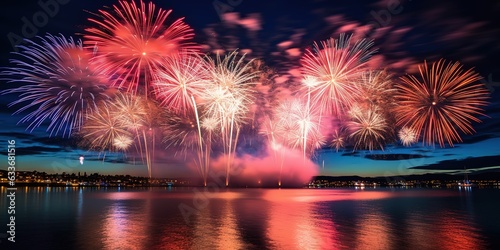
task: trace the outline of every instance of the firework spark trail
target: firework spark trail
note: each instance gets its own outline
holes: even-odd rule
[[[204,181],[204,185],[206,185],[210,163],[211,144],[214,138],[213,133],[217,132],[217,128],[220,126],[219,121],[211,117],[201,118],[197,111],[201,109],[192,96],[191,101],[194,108],[192,112],[185,113],[163,107],[162,116],[165,117],[161,125],[163,132],[163,143],[165,143],[167,148],[173,148],[177,149],[176,154],[179,153],[183,155],[187,159],[190,152],[196,152],[196,159],[194,162],[198,169],[198,170]]]
[[[205,152],[204,159],[205,163],[204,161],[205,174],[208,174],[208,170],[210,165],[210,159],[212,148],[212,142],[214,133],[216,133],[218,128],[218,121],[212,118],[207,117],[209,118],[204,118],[202,121],[201,126],[205,132],[204,135],[206,135],[204,138],[205,143],[204,154]],[[205,187],[206,185],[206,180],[207,176],[205,176]]]
[[[196,120],[197,124],[199,140],[199,147],[200,151],[198,153],[199,162],[200,170],[201,175],[202,175],[204,186],[207,186],[207,182],[209,165],[208,166],[209,162],[210,161],[203,157],[210,157],[210,154],[211,148],[208,147],[211,145],[210,139],[211,141],[211,132],[209,132],[209,136],[205,142],[204,142],[201,130],[202,130],[202,128],[200,122],[199,114],[197,109],[195,109]],[[193,104],[193,106],[196,107],[196,103],[194,98],[192,95],[191,97]],[[204,153],[204,150],[208,151]],[[206,145],[205,149],[204,147],[204,145]]]
[[[288,135],[288,146],[293,149],[298,148],[302,150],[304,158],[312,153],[317,147],[323,143],[323,137],[320,131],[319,114],[309,107],[309,106],[298,99],[292,99],[292,100],[284,102],[277,111],[280,117],[284,118],[283,124],[287,124],[284,126],[290,126],[290,135]]]
[[[155,157],[156,148],[157,140],[157,134],[160,133],[161,135],[161,127],[160,125],[163,119],[166,119],[162,115],[161,109],[157,101],[150,99],[144,98],[144,105],[147,111],[147,115],[144,118],[144,125],[142,133],[143,135],[143,141],[146,146],[149,152],[146,156],[150,158],[147,159],[150,163],[149,169],[151,174],[152,169]]]
[[[170,24],[166,22],[171,12],[158,8],[151,2],[147,5],[141,0],[138,5],[133,1],[129,2],[122,0],[110,10],[99,10],[98,18],[89,18],[90,22],[97,27],[87,28],[84,43],[86,47],[97,50],[96,56],[92,62],[114,79],[111,84],[132,93],[137,93],[140,84],[144,84],[144,95],[148,96],[152,90],[150,85],[156,70],[164,63],[164,58],[174,55],[181,51],[196,51],[198,46],[190,42],[194,35],[193,30],[179,18]]]
[[[375,51],[371,49],[373,42],[365,39],[357,41],[353,44],[351,42],[351,37],[341,33],[339,39],[335,39],[331,38],[318,44],[314,43],[314,51],[307,50],[302,59],[302,74],[307,79],[312,79],[312,81],[304,81],[307,93],[311,95],[312,105],[320,107],[320,115],[326,114],[339,115],[355,101],[356,95],[356,90],[352,78],[357,76],[361,72],[367,61]]]
[[[480,76],[471,69],[464,71],[462,65],[457,62],[451,63],[442,59],[429,65],[425,62],[419,66],[419,77],[412,75],[401,77],[402,83],[396,86],[398,90],[396,98],[399,105],[395,109],[398,120],[397,125],[406,126],[415,131],[417,135],[422,137],[424,144],[432,145],[437,142],[443,148],[446,142],[453,147],[453,142],[461,142],[460,131],[470,135],[475,132],[470,122],[481,122],[475,115],[484,115],[482,107],[486,106],[489,93],[483,84],[479,82]]]
[[[226,186],[229,186],[229,175],[232,162],[236,149],[241,127],[246,121],[248,111],[254,99],[254,92],[252,88],[259,72],[251,70],[252,60],[245,62],[245,55],[238,56],[237,50],[224,56],[217,55],[215,60],[208,56],[205,65],[209,73],[210,78],[206,88],[202,96],[203,104],[205,110],[203,116],[213,118],[219,121],[224,153],[227,157],[226,172]]]
[[[154,83],[156,96],[162,106],[171,111],[176,113],[181,114],[185,117],[195,116],[195,122],[193,122],[192,127],[197,129],[198,135],[198,142],[189,142],[187,147],[184,147],[184,153],[190,147],[197,148],[197,162],[195,162],[206,186],[208,173],[210,152],[211,150],[212,130],[207,131],[209,139],[204,138],[205,135],[201,124],[202,123],[199,110],[202,105],[198,105],[196,100],[202,100],[204,92],[210,87],[211,76],[209,68],[217,66],[214,64],[206,64],[202,57],[184,54],[167,59],[168,66],[158,72],[157,80]],[[221,89],[220,86],[211,86],[216,88],[215,92],[211,93],[211,97],[220,98],[232,98],[232,93],[227,91],[230,86],[223,85]],[[223,107],[219,106],[215,112],[231,112],[231,106]],[[165,140],[176,143],[176,134],[170,139]],[[214,76],[222,77],[224,82],[226,75],[220,76],[220,72]],[[234,103],[228,103],[226,99],[224,103],[215,103],[225,105]],[[176,126],[169,126],[166,130],[171,130]],[[222,63],[218,60],[217,63]],[[235,103],[239,102],[236,99]]]
[[[307,157],[311,156],[315,150],[324,144],[324,137],[320,131],[319,116],[315,110],[310,108],[302,101],[298,99],[291,99],[280,102],[274,111],[272,118],[269,118],[261,129],[260,133],[266,136],[269,144],[274,153],[274,159],[280,163],[280,173],[277,185],[281,186],[281,176],[285,154],[290,149],[301,149],[303,162],[304,163]]]
[[[29,122],[28,129],[31,131],[40,126],[46,121],[50,121],[46,131],[50,131],[50,136],[55,135],[70,136],[74,129],[78,130],[82,125],[84,118],[97,108],[97,102],[109,98],[110,93],[106,85],[106,78],[95,70],[89,67],[90,54],[83,49],[81,41],[75,41],[70,37],[48,35],[40,38],[41,44],[31,40],[25,40],[29,44],[25,46],[18,46],[20,52],[15,54],[21,58],[9,61],[16,66],[0,73],[10,82],[29,84],[1,92],[2,94],[19,93],[19,99],[11,103],[9,107],[20,104],[25,104],[14,113],[30,112],[21,119],[19,123]]]
[[[173,148],[178,149],[177,153],[183,154],[186,160],[190,152],[196,152],[196,160],[193,161],[197,167],[199,172],[203,179],[205,187],[206,186],[210,162],[211,145],[213,140],[213,133],[217,132],[217,128],[220,122],[212,118],[207,118],[200,120],[197,113],[183,115],[185,114],[168,111],[165,111],[164,116],[169,118],[164,121],[162,125],[164,137],[163,138],[163,143],[165,143],[167,148]]]
[[[319,147],[323,142],[323,137],[320,131],[319,117],[318,113],[300,100],[298,99],[293,99],[282,102],[276,110],[275,116],[279,118],[278,128],[283,130],[279,131],[286,134],[286,138],[285,142],[287,146],[293,149],[299,148],[303,153],[303,158],[311,155],[313,151]]]
[[[383,149],[383,144],[395,138],[394,131],[392,124],[395,124],[394,108],[396,104],[394,97],[396,91],[394,82],[390,73],[385,70],[370,70],[362,73],[357,81],[357,90],[359,94],[355,104],[352,107],[351,112],[356,109],[359,113],[354,118],[354,124],[352,119],[347,123],[356,125],[359,131],[359,122],[363,121],[369,130],[363,140],[355,142],[357,147],[368,148],[370,151],[376,147]],[[352,136],[352,139],[360,137]],[[376,131],[381,134],[374,133]],[[357,129],[350,129],[355,131]]]
[[[119,93],[116,97],[110,104],[112,115],[119,121],[122,126],[130,129],[137,133],[137,131],[143,127],[145,123],[145,117],[148,113],[144,104],[144,101],[142,97],[123,93]]]
[[[156,140],[155,131],[161,118],[159,115],[160,111],[155,102],[144,97],[133,95],[129,93],[119,93],[114,100],[109,103],[110,113],[117,121],[119,126],[125,128],[134,134],[134,138],[136,142],[137,149],[141,157],[145,162],[148,169],[148,174],[151,178],[154,156],[154,152]]]
[[[143,144],[140,138],[142,134],[141,129],[144,125],[144,118],[147,114],[144,106],[143,105],[142,98],[138,96],[135,98],[131,95],[122,93],[120,92],[109,104],[110,113],[117,121],[119,126],[125,128],[129,131],[131,131],[134,135],[133,141],[137,140],[137,144],[134,143],[134,145],[143,159],[144,153]],[[149,171],[149,165],[147,165],[148,169]]]

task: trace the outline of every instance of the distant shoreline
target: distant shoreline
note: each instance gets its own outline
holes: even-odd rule
[[[368,177],[354,176],[314,176],[306,183],[286,183],[282,186],[278,186],[278,183],[270,179],[258,183],[254,183],[250,180],[241,180],[238,182],[230,183],[229,188],[321,188],[354,187],[362,188],[369,187],[453,187],[464,186],[465,178],[467,178],[467,186],[480,187],[500,187],[500,172],[483,172],[481,173],[470,173],[466,176],[457,174],[453,175],[449,174],[431,174],[396,176]],[[18,187],[132,187],[198,187],[203,188],[202,182],[196,178],[155,178],[141,177],[126,175],[101,175],[98,173],[87,174],[86,172],[75,174],[74,173],[48,174],[44,172],[30,171],[16,171],[15,186]],[[7,171],[0,169],[0,186],[10,187],[7,177]],[[218,183],[217,188],[225,188],[224,184],[214,180],[212,184]]]

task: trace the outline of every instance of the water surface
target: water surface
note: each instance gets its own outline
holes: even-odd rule
[[[500,204],[500,189],[494,189],[362,189],[220,189],[186,188],[67,188],[34,187],[26,188],[18,187],[16,195],[16,244],[11,244],[2,238],[0,245],[14,246],[19,249],[216,249],[500,249],[500,218],[498,211]],[[2,224],[8,224],[6,188],[2,188],[1,209],[0,217]]]

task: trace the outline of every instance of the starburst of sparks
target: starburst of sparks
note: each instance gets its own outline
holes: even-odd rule
[[[407,147],[414,143],[416,143],[418,140],[418,136],[416,132],[412,129],[408,127],[404,127],[400,129],[398,133],[398,136],[403,146],[407,146]]]
[[[476,116],[483,115],[483,107],[487,105],[489,93],[483,84],[479,82],[480,76],[471,69],[465,71],[459,62],[447,62],[442,59],[430,65],[426,62],[419,66],[419,76],[408,75],[401,78],[402,83],[397,86],[398,91],[396,97],[398,105],[395,110],[398,118],[397,125],[406,126],[412,129],[423,140],[424,144],[432,145],[437,142],[443,148],[447,142],[451,147],[456,142],[462,142],[459,132],[470,134],[475,132],[471,123],[480,121]]]
[[[208,73],[201,58],[197,56],[182,53],[177,56],[171,57],[166,59],[166,66],[161,68],[157,73],[156,79],[153,83],[155,91],[156,99],[160,101],[160,105],[167,107],[167,108],[176,112],[186,114],[189,112],[193,112],[194,107],[191,98],[199,99],[205,88]]]
[[[31,40],[26,40],[27,45],[18,46],[21,52],[15,53],[20,58],[10,60],[14,66],[1,73],[10,82],[26,84],[15,88],[6,90],[1,94],[19,93],[19,98],[8,106],[24,104],[15,113],[30,112],[18,122],[23,123],[29,123],[28,127],[31,131],[42,125],[45,121],[49,121],[47,129],[53,135],[69,136],[74,129],[81,129],[84,118],[97,108],[97,103],[101,100],[107,99],[111,94],[106,85],[106,78],[96,70],[89,66],[90,55],[83,49],[81,41],[76,41],[70,37],[46,35],[40,39],[41,43]]]
[[[349,113],[351,117],[350,121],[348,123],[348,127],[350,131],[350,137],[355,141],[354,146],[355,149],[361,148],[371,150],[378,148],[383,149],[384,141],[386,138],[386,136],[388,125],[380,110],[375,106],[364,108],[357,106],[353,106],[352,110]]]
[[[167,22],[171,12],[158,8],[151,2],[147,5],[141,0],[138,4],[134,1],[128,1],[120,0],[118,5],[114,5],[111,10],[100,10],[96,17],[88,19],[94,26],[87,28],[84,43],[87,47],[96,51],[96,56],[91,61],[113,79],[111,85],[132,93],[137,93],[140,85],[144,85],[144,94],[149,95],[152,90],[150,86],[155,73],[164,63],[164,58],[175,55],[181,51],[196,51],[199,47],[190,41],[194,36],[193,31],[181,18],[171,22]]]
[[[369,40],[363,39],[355,42],[351,42],[351,37],[342,33],[338,39],[331,38],[318,44],[314,43],[314,50],[307,50],[302,59],[302,73],[305,79],[304,83],[306,91],[311,97],[311,104],[320,108],[320,114],[324,113],[336,115],[344,112],[355,100],[357,92],[356,87],[353,81],[363,69],[367,61],[376,50],[372,50],[373,42]]]
[[[346,145],[346,133],[344,129],[335,129],[333,133],[332,134],[332,138],[330,146],[334,148],[338,152],[340,149],[345,147]]]
[[[133,135],[127,130],[129,129],[121,124],[113,113],[109,104],[105,102],[102,102],[96,111],[89,115],[84,124],[79,132],[82,136],[83,140],[82,141],[83,146],[91,150],[100,151],[117,151],[124,148],[120,145],[116,145],[116,140],[126,137],[129,138]]]

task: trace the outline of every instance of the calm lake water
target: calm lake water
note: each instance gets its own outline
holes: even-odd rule
[[[16,243],[12,244],[1,237],[0,249],[500,249],[500,189],[391,189],[387,188],[365,189],[247,189],[159,188],[144,189],[122,188],[78,188],[18,187],[16,194]],[[0,205],[1,234],[7,232],[7,189],[2,187]]]

